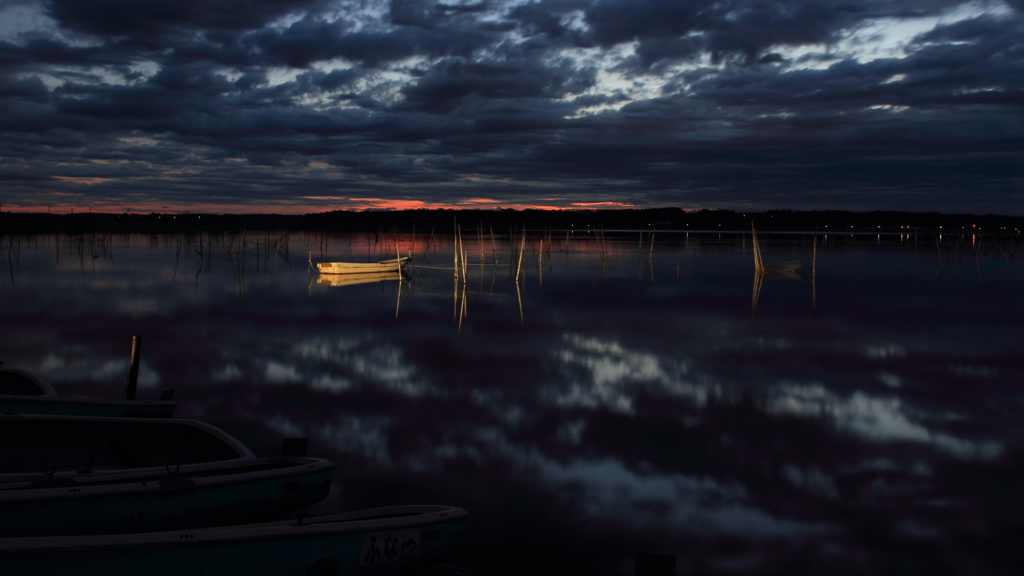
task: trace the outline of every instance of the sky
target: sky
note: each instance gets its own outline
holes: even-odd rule
[[[303,213],[342,209],[680,207],[684,208],[900,210],[1024,214],[1024,0],[450,0],[0,0],[0,210]]]

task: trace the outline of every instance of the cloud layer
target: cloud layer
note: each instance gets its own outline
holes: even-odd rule
[[[1024,6],[1019,1],[905,0],[601,0],[481,1],[442,3],[429,1],[227,0],[165,3],[118,0],[0,0],[0,199],[6,207],[52,206],[167,210],[300,211],[362,206],[478,206],[481,199],[517,206],[611,202],[692,207],[839,207],[1022,213],[1024,170]]]

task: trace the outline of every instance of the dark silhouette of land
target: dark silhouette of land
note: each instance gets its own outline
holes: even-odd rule
[[[10,212],[0,213],[0,234],[21,233],[177,233],[194,231],[291,230],[390,232],[452,232],[456,220],[463,230],[475,230],[478,225],[499,234],[511,227],[532,229],[572,230],[603,229],[607,231],[649,229],[665,231],[749,231],[753,221],[759,231],[841,231],[859,233],[924,231],[931,232],[999,234],[1019,234],[1024,228],[1024,216],[921,213],[887,211],[855,212],[833,210],[819,211],[770,210],[763,212],[739,212],[728,210],[685,211],[678,208],[550,211],[540,210],[451,210],[337,211],[300,215],[260,214],[105,214],[95,213],[59,214]]]

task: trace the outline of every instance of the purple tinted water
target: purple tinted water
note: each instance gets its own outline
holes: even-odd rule
[[[1006,239],[955,237],[888,236],[819,236],[815,260],[794,274],[755,275],[749,235],[658,233],[652,249],[633,232],[600,240],[592,234],[527,238],[518,282],[509,240],[474,234],[464,240],[466,278],[455,279],[452,237],[399,235],[397,252],[414,255],[410,279],[341,286],[321,285],[309,261],[376,260],[396,255],[395,238],[366,235],[38,236],[0,239],[4,280],[0,285],[0,361],[41,374],[64,394],[121,395],[132,335],[143,336],[140,398],[155,398],[163,388],[174,388],[180,416],[207,420],[247,443],[259,456],[277,453],[281,436],[309,436],[312,453],[338,464],[328,508],[350,510],[382,505],[428,503],[460,505],[472,514],[467,549],[455,562],[478,574],[631,574],[637,551],[676,555],[678,574],[1015,573],[1022,559],[1018,544],[1024,534],[1024,296]],[[761,235],[767,260],[813,260],[811,235]]]

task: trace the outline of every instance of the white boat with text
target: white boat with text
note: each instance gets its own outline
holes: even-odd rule
[[[444,561],[458,553],[463,544],[468,514],[458,507],[418,505],[389,507],[295,519],[285,521],[137,534],[133,533],[88,536],[0,538],[0,565],[5,576],[24,576],[42,574],[74,574],[78,576],[178,576],[189,574],[208,576],[290,576],[363,575],[384,576],[398,574]]]

